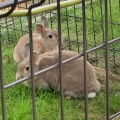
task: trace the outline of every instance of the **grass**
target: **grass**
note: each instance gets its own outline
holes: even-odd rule
[[[5,90],[5,100],[7,116],[7,120],[32,120],[32,108],[31,89],[26,87],[22,84],[20,84]],[[3,31],[3,45],[2,49],[3,53],[3,63],[4,81],[5,85],[15,81],[15,76],[17,64],[13,61],[13,49],[16,42],[21,35],[25,33],[19,31],[24,28],[25,31],[29,31],[27,27],[25,27],[27,19],[22,16],[21,21],[23,21],[22,27],[19,25],[21,24],[20,19],[15,20],[15,28],[9,25],[8,27],[12,28],[7,31],[6,27]],[[65,47],[66,49],[70,48],[72,50],[82,52],[82,46],[83,48],[82,39],[82,33],[83,35],[82,28],[83,30],[82,23],[82,12],[81,8],[76,9],[76,17],[76,23],[74,17],[69,17],[75,14],[74,8],[70,7],[67,12],[68,16],[64,14],[66,14],[66,9],[61,10],[62,35],[66,41]],[[88,19],[92,19],[92,13],[91,4],[86,6],[86,14],[87,22],[86,20],[87,30],[87,36],[88,50],[98,45],[102,44],[105,39],[103,35],[104,27],[104,23],[98,21],[104,19],[104,5],[102,1],[102,7],[99,0],[93,3],[93,7],[94,11],[93,14],[95,22]],[[36,96],[37,116],[38,120],[60,120],[60,97],[59,92],[50,90],[44,91],[36,90]],[[100,92],[97,97],[93,99],[88,101],[88,106],[89,120],[105,120],[106,112],[106,101],[105,86],[103,86]],[[64,110],[65,120],[84,120],[84,99],[70,99],[64,98]],[[109,40],[114,38],[119,37],[120,29],[118,24],[120,23],[119,14],[119,0],[111,0],[112,10],[112,22],[117,24],[109,24]],[[111,79],[110,84],[110,116],[120,111],[120,83],[114,82],[113,83]],[[109,51],[109,56],[110,68],[113,68],[113,58],[115,59],[115,63],[117,67],[115,72],[119,74],[119,65],[120,53],[119,51],[120,43],[117,42],[109,46],[110,50]],[[97,51],[97,58],[99,62],[103,61],[104,54],[104,50],[98,50],[88,56],[95,59]],[[57,29],[57,17],[56,13],[50,21],[53,21],[52,27]],[[0,104],[0,120],[2,119],[1,102]],[[111,23],[110,12],[109,8],[109,23]],[[101,66],[106,63],[102,62],[99,66]],[[110,9],[110,4],[108,4],[108,5]],[[94,23],[94,29],[92,28]],[[77,30],[75,29],[77,24]],[[14,29],[17,29],[15,33]],[[70,40],[68,45],[68,39]],[[80,44],[76,44],[77,41]],[[101,7],[102,9],[102,15],[101,12]],[[69,33],[67,32],[69,28]],[[36,21],[39,22],[39,19]],[[75,36],[78,34],[78,37]],[[67,21],[68,18],[68,23]],[[33,27],[34,29],[34,24]]]

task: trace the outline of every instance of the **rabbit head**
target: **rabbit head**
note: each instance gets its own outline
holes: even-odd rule
[[[55,50],[59,49],[58,48],[58,35],[57,31],[50,28],[48,28],[48,22],[45,16],[42,16],[41,19],[41,23],[37,24],[36,25],[36,29],[37,33],[32,33],[33,41],[33,51],[35,51],[39,54],[43,54],[43,53]],[[25,44],[29,42],[29,34],[25,34],[27,35],[22,36],[17,43],[14,49],[14,51],[13,56],[15,61],[19,63],[23,60],[22,54],[23,56],[24,48]]]
[[[50,48],[54,48],[58,46],[58,32],[56,30],[49,28],[48,27],[48,22],[45,16],[42,16],[41,19],[41,24],[37,23],[36,26],[36,30],[39,35],[40,33],[40,39],[43,45]]]
[[[24,55],[24,60],[18,65],[16,75],[16,80],[18,80],[31,75],[31,71],[30,58],[30,43],[26,43],[24,49],[24,53],[23,57]],[[33,59],[33,66],[34,72],[38,72],[39,71],[39,67],[34,63],[36,63],[38,58],[38,54],[35,52],[33,52],[32,61]],[[37,75],[35,78],[36,80]]]

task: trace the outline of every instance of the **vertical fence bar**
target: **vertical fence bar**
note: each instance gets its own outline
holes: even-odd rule
[[[53,28],[53,24],[52,15],[50,11],[49,15],[50,13],[50,16],[51,28]],[[49,0],[49,4],[51,4],[50,0]]]
[[[32,86],[31,84],[32,92],[32,108],[33,112],[32,110],[33,114],[33,120],[36,120],[36,108],[35,95],[35,89],[34,80],[34,76],[33,63],[32,57],[33,55],[33,46],[32,33],[32,23],[31,10],[32,10],[30,7],[28,15],[29,20],[28,18],[29,22],[28,20],[29,24],[29,35],[30,49],[30,60],[31,72],[31,76]]]
[[[101,18],[101,26],[103,39],[103,43],[105,41],[104,38],[105,40],[104,35],[105,37],[104,33],[105,35],[104,30],[104,22],[103,17],[104,19],[103,14],[103,9],[102,2],[105,2],[101,0],[100,0],[100,4],[101,14],[100,12],[101,16],[100,14]]]
[[[110,21],[111,25],[110,23],[111,27],[111,31],[112,37],[109,39],[113,39],[114,37],[113,24],[112,25],[113,21],[112,10],[112,4],[111,0],[107,1],[109,2],[110,16]],[[113,56],[112,54],[113,65],[111,66],[115,67],[116,65],[116,61],[115,57],[116,59],[115,55],[116,57],[115,50],[115,46],[113,44],[112,48]],[[116,70],[113,71],[116,72]]]
[[[59,48],[59,74],[60,88],[60,97],[61,111],[61,120],[64,120],[64,100],[63,91],[62,78],[62,50],[61,37],[61,21],[60,8],[60,0],[57,0],[57,6],[58,20],[58,34]]]
[[[82,10],[83,24],[83,45],[84,59],[84,86],[85,90],[84,88],[85,92],[85,96],[84,94],[85,98],[85,120],[88,120],[88,101],[87,94],[88,96],[87,83],[87,78],[86,80],[87,76],[86,78],[87,74],[87,71],[86,73],[87,67],[86,63],[87,59],[86,48],[87,50],[86,44],[87,46],[86,39],[86,20],[85,7],[85,0],[82,0]]]
[[[72,50],[71,42],[70,35],[70,29],[68,20],[69,18],[67,17],[69,17],[68,13],[68,9],[66,7],[66,24],[68,37],[69,38],[68,45],[69,50]]]
[[[106,120],[109,120],[109,77],[108,66],[109,68],[108,63],[108,2],[109,1],[105,0],[105,39],[106,49],[105,47],[106,55],[105,53],[106,57],[105,61],[106,65]]]
[[[33,59],[33,43],[32,36],[33,38],[32,33],[32,17],[31,12],[34,7],[37,7],[41,5],[46,1],[44,0],[42,0],[38,3],[30,6],[28,10],[28,15],[29,29],[29,35],[30,49],[30,59],[31,73],[31,78],[32,86],[31,84],[32,90],[32,108],[33,116],[33,120],[37,120],[36,111],[36,107],[35,94],[35,90],[34,75],[33,62],[32,57]],[[33,1],[34,3],[34,0]]]
[[[2,119],[5,120],[6,120],[6,114],[5,101],[4,88],[3,78],[3,74],[2,61],[2,41],[1,43],[2,39],[1,41],[2,36],[1,31],[1,25],[0,28],[0,85],[1,89],[0,87],[1,91],[1,95],[2,109]],[[4,14],[0,14],[0,21],[2,17],[3,18],[11,14],[14,10],[17,4],[18,0],[15,0],[11,8],[8,12]]]
[[[119,13],[120,11],[120,0],[119,1]]]
[[[2,41],[1,43],[2,39],[1,41],[2,36],[1,29],[1,25],[0,27],[0,83],[1,91],[1,95],[2,109],[2,119],[5,120],[6,120],[6,115],[5,102],[4,88],[3,77],[3,73],[2,60]]]
[[[79,41],[78,31],[77,20],[76,15],[77,17],[76,12],[76,6],[74,4],[74,14],[75,18],[74,16],[75,25],[76,31],[75,29],[76,33],[76,41],[78,49],[77,53],[78,52],[79,54],[80,50],[80,46]]]
[[[95,11],[94,7],[93,3],[94,4],[93,2],[95,1],[91,0],[91,8],[92,12],[91,10],[92,14],[92,27],[93,35],[94,43],[94,47],[98,46],[97,45],[96,40],[96,32],[95,27],[94,14],[94,9]],[[98,56],[97,51],[94,52],[95,56],[95,61],[97,61],[98,60]],[[97,62],[94,63],[97,65]]]

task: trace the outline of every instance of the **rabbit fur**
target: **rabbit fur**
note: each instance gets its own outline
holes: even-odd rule
[[[75,97],[79,98],[84,96],[84,64],[83,57],[81,57],[79,58],[69,62],[62,65],[62,75],[63,91],[65,96]],[[58,67],[43,73],[39,75],[34,77],[35,88],[39,88],[46,89],[48,88],[60,90],[59,73],[59,67]],[[47,52],[43,54],[39,55],[38,54],[38,53],[34,51],[32,60],[33,58],[34,68],[34,72],[37,72],[46,68],[59,62],[59,56],[58,51]],[[100,83],[96,80],[96,76],[94,68],[87,60],[87,78],[88,94],[88,98],[92,98],[96,96],[96,93],[100,91]],[[27,55],[28,52],[30,48],[29,49],[29,44],[26,44],[25,47],[24,52],[26,56],[24,60],[18,65],[16,75],[16,79],[18,80],[24,77],[30,76],[30,65],[29,54]],[[78,55],[78,53],[70,51],[64,50],[62,52],[62,60],[65,60],[76,55]],[[27,81],[25,81],[27,85],[27,86],[31,86],[31,81],[29,80]]]
[[[33,38],[33,50],[38,52],[38,54],[43,54],[45,52],[54,51],[52,50],[57,50],[58,46],[58,32],[56,30],[49,28],[48,27],[48,22],[45,16],[42,16],[41,19],[41,24],[36,24],[36,27],[37,33],[34,33],[32,34]],[[16,62],[19,63],[23,60],[23,50],[26,43],[29,43],[29,34],[25,34],[27,35],[22,36],[19,40],[17,44],[14,49],[13,57]]]

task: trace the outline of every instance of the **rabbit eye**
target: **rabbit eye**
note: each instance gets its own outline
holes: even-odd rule
[[[49,38],[53,38],[53,36],[52,35],[48,35]]]
[[[29,67],[26,67],[26,71],[29,70]]]

